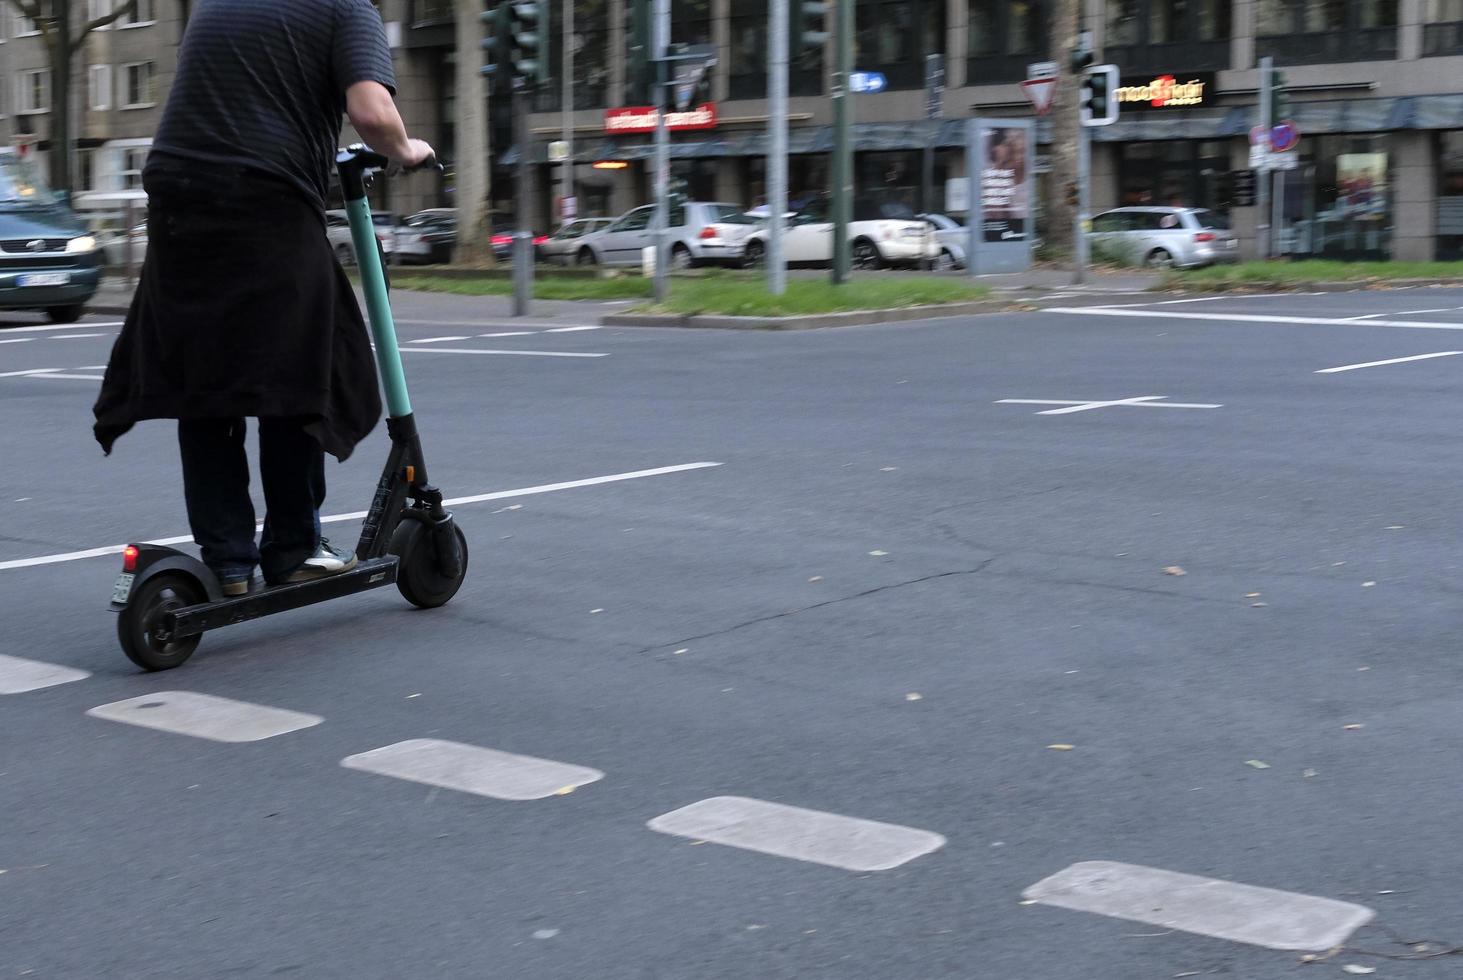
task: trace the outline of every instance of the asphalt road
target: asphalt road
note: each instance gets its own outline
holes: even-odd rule
[[[1374,966],[1378,979],[1458,977],[1463,956],[1397,961],[1366,955],[1463,945],[1459,751],[1463,738],[1463,570],[1458,562],[1463,290],[1166,301],[1137,297],[1081,308],[793,334],[586,328],[564,310],[515,331],[456,297],[398,298],[408,375],[434,478],[452,497],[530,490],[457,508],[473,550],[470,577],[450,606],[423,613],[383,590],[213,633],[181,670],[142,675],[118,651],[106,602],[120,560],[74,553],[186,532],[171,426],[145,423],[104,459],[91,440],[89,410],[117,321],[0,332],[0,653],[34,663],[0,660],[0,689],[48,684],[0,698],[0,976],[418,978],[1131,980],[1212,975],[1268,980],[1294,977],[1304,951],[1264,948],[1266,931],[1345,944],[1304,976]],[[106,718],[167,724],[192,693],[246,703],[234,743]],[[329,515],[364,509],[386,442],[380,431],[346,464],[330,468]],[[1069,902],[1027,888],[1074,865],[1100,860],[1205,878],[1193,889],[1120,866]],[[894,825],[873,826],[754,804],[703,803],[688,830],[675,810],[729,796]],[[414,743],[389,776],[378,750],[421,738],[514,754],[514,758]],[[261,707],[296,712],[263,739]],[[718,465],[543,489],[695,463]]]

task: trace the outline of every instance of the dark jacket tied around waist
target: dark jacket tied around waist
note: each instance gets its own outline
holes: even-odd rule
[[[143,180],[149,196],[149,248],[133,303],[111,357],[95,409],[95,437],[109,454],[116,439],[140,420],[302,416],[325,450],[343,461],[379,421],[381,406],[369,336],[348,280],[334,258],[319,209],[288,183],[249,169],[152,154]]]

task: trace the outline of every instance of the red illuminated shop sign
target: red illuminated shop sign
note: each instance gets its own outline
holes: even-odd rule
[[[626,107],[605,110],[604,130],[608,134],[638,134],[654,132],[657,124],[657,110],[653,107]],[[714,103],[708,103],[682,111],[673,111],[666,114],[667,129],[671,131],[689,131],[714,129],[717,125],[717,111]]]

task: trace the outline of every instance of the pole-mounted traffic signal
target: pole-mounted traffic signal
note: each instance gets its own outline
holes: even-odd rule
[[[629,0],[630,16],[626,72],[627,100],[630,104],[642,106],[650,104],[652,76],[651,47],[651,0]]]
[[[550,0],[521,0],[517,2],[503,0],[480,15],[489,28],[481,47],[487,52],[481,72],[495,79],[522,80],[531,84],[546,84],[549,79]]]
[[[1117,91],[1119,86],[1119,69],[1112,64],[1086,68],[1082,78],[1079,100],[1079,112],[1081,124],[1085,126],[1100,126],[1109,125],[1117,121],[1118,115]]]
[[[1275,126],[1290,119],[1290,104],[1286,89],[1286,79],[1284,73],[1278,69],[1273,69],[1271,73],[1270,98],[1270,115],[1271,125]]]
[[[792,21],[789,37],[790,48],[789,61],[796,61],[806,52],[821,51],[832,36],[827,29],[828,6],[821,0],[794,0],[789,5],[789,11]]]

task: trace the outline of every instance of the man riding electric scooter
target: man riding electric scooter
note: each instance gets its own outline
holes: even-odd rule
[[[395,106],[393,65],[381,17],[369,0],[201,0],[190,16],[171,93],[144,172],[149,201],[149,250],[129,315],[113,350],[95,409],[95,434],[105,451],[140,419],[177,419],[187,511],[193,535],[224,596],[248,595],[257,564],[267,585],[309,581],[351,571],[357,558],[320,537],[319,511],[325,495],[324,453],[344,460],[379,421],[381,406],[371,348],[359,307],[325,235],[324,216],[343,112],[374,151],[408,168],[434,157],[426,142],[409,139]],[[244,442],[246,417],[258,418],[261,480],[267,515],[258,546]]]

